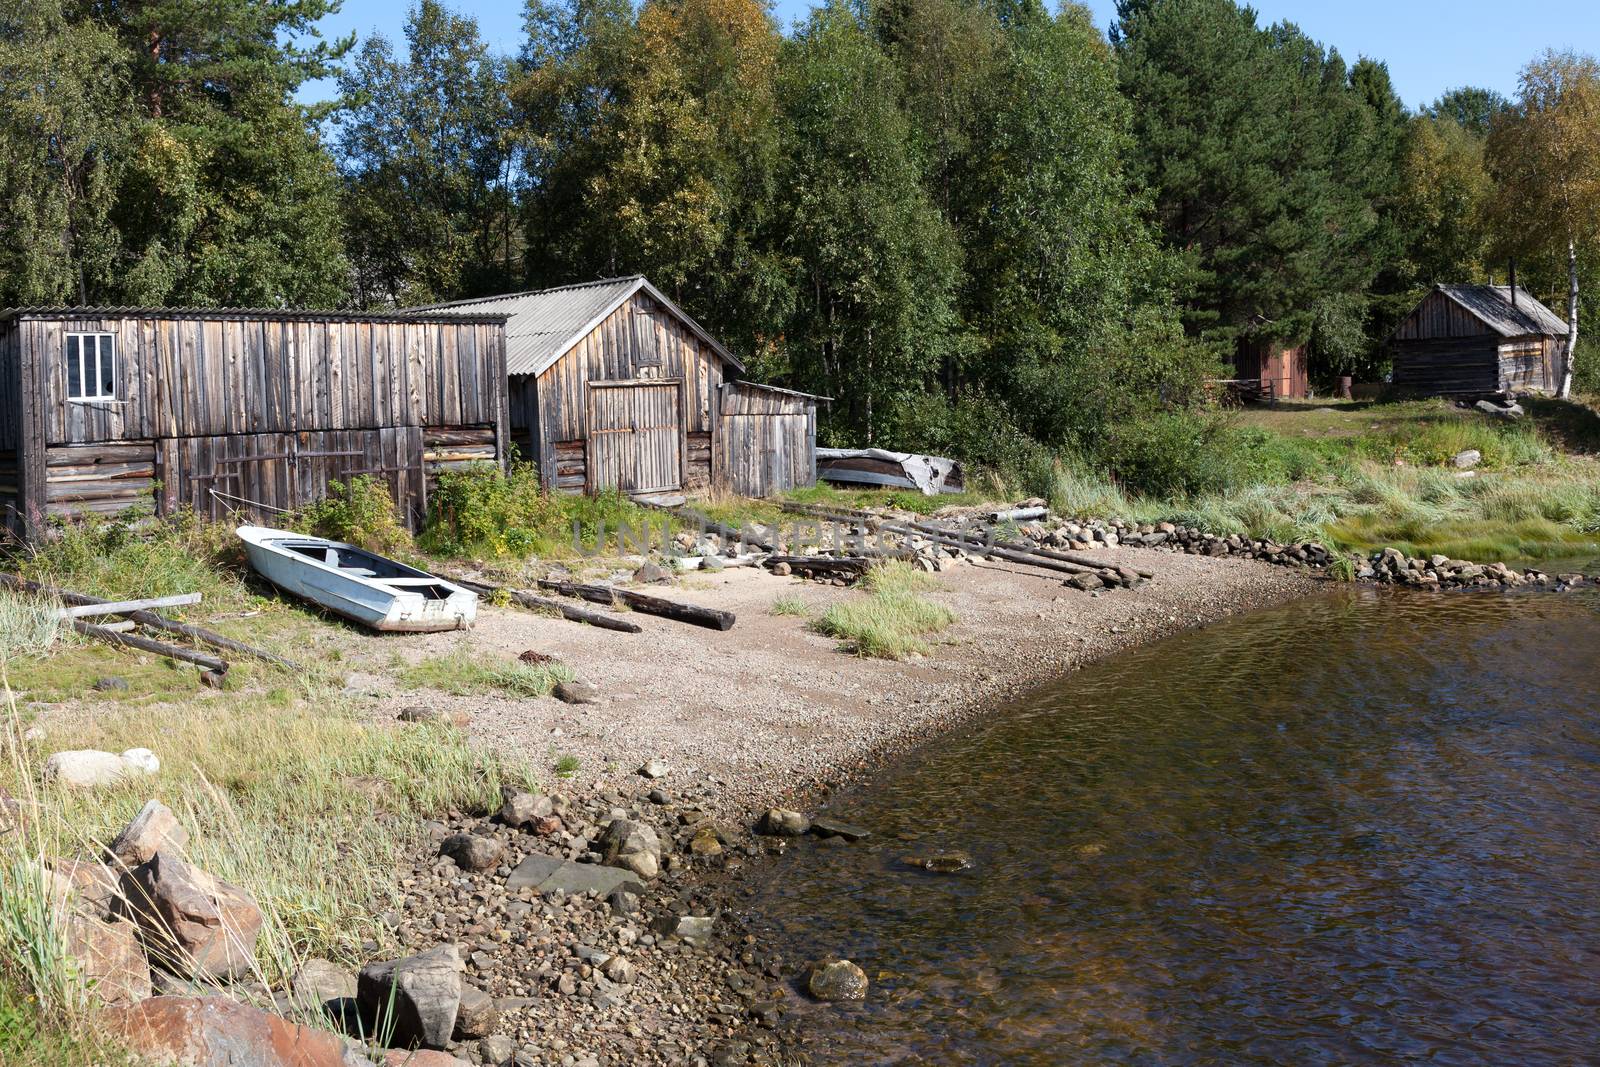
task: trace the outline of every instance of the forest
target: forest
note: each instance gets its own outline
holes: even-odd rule
[[[402,39],[324,39],[316,30],[337,0],[0,0],[0,306],[84,304],[386,309],[642,272],[747,359],[755,378],[828,395],[827,441],[946,452],[1012,471],[1071,455],[1115,471],[1131,450],[1206,448],[1205,384],[1242,339],[1308,343],[1314,380],[1382,378],[1384,336],[1433,282],[1504,280],[1515,257],[1519,283],[1565,315],[1570,282],[1600,268],[1600,67],[1592,57],[1555,51],[1529,59],[1514,99],[1468,84],[1413,112],[1396,95],[1381,56],[1350,60],[1287,23],[1268,25],[1232,0],[1123,0],[1108,34],[1072,3],[1052,12],[1036,0],[828,0],[787,31],[758,0],[528,0],[517,54],[490,48],[470,15],[433,0],[411,8]],[[311,107],[297,102],[304,83],[335,76],[338,99]],[[1576,357],[1580,390],[1600,380],[1585,340]],[[1597,309],[1591,286],[1578,298],[1591,321]]]

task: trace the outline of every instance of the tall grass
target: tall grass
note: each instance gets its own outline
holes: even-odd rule
[[[188,512],[170,521],[96,518],[60,526],[16,561],[24,577],[49,585],[91,595],[120,600],[198,592],[203,596],[201,611],[243,607],[251,598],[243,580],[243,551],[229,524],[203,522]]]
[[[0,588],[0,659],[12,661],[24,658],[37,658],[45,656],[60,645],[75,640],[74,632],[62,616],[60,603],[54,600],[17,594]]]
[[[928,651],[924,638],[942,631],[955,621],[955,614],[944,606],[925,599],[918,594],[936,587],[936,582],[928,575],[905,563],[894,561],[873,568],[864,580],[867,596],[830,605],[810,627],[817,632],[840,640],[858,656],[899,659]]]

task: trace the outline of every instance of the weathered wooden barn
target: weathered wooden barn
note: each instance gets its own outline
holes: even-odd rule
[[[1565,321],[1520,288],[1490,285],[1437,285],[1399,325],[1390,336],[1394,386],[1423,395],[1477,397],[1520,390],[1549,391],[1556,386],[1560,352],[1568,331]]]
[[[692,493],[713,490],[760,496],[815,482],[816,403],[821,397],[737,380],[745,368],[734,355],[644,277],[635,276],[419,308],[426,313],[495,313],[505,314],[512,442],[540,469],[542,484],[553,490],[590,493],[612,487],[633,495]]]
[[[1240,341],[1234,359],[1236,384],[1241,395],[1248,399],[1270,400],[1303,398],[1309,395],[1308,355],[1305,344],[1292,346],[1276,341],[1251,338]]]
[[[494,314],[381,316],[265,310],[195,310],[124,308],[33,308],[0,312],[0,511],[10,532],[34,533],[52,517],[119,512],[141,503],[164,515],[186,506],[216,518],[236,509],[260,518],[327,496],[329,485],[363,473],[387,480],[401,514],[413,527],[423,518],[430,477],[445,468],[476,461],[502,461],[509,453],[504,316]]]

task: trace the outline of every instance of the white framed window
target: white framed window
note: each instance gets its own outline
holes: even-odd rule
[[[67,374],[67,399],[72,400],[116,400],[116,384],[114,335],[107,333],[68,333],[65,338],[65,355]]]

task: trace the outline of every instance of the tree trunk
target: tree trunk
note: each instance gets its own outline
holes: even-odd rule
[[[1560,379],[1557,396],[1564,399],[1570,396],[1574,372],[1575,352],[1579,337],[1579,288],[1578,265],[1575,241],[1569,238],[1568,247],[1568,291],[1567,310],[1568,332],[1562,355]]]

